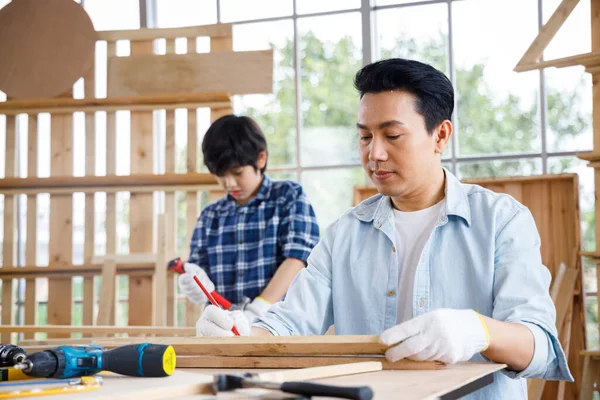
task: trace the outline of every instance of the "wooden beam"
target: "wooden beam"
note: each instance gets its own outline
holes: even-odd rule
[[[118,334],[141,335],[195,335],[195,329],[191,328],[158,327],[150,326],[125,326],[121,327],[113,326],[81,326],[63,325],[59,326],[55,325],[45,326],[13,325],[2,325],[0,328],[1,333],[13,332],[34,333],[41,332],[57,334],[86,333],[111,335]],[[88,343],[97,342],[105,342],[102,340],[88,338]],[[122,338],[133,341],[145,338]],[[68,343],[67,339],[64,343]],[[177,336],[172,337],[177,339]],[[87,339],[80,339],[83,341]]]
[[[131,253],[139,253],[154,252],[154,199],[153,194],[130,193],[130,240],[129,247]],[[131,131],[130,166],[131,174],[152,174],[154,157],[153,112],[137,111],[131,113]],[[153,282],[151,278],[145,277],[129,278],[129,325],[151,325],[153,321],[153,311],[148,308],[152,306]],[[148,41],[131,42],[131,57],[153,55],[153,41]],[[116,77],[109,74],[108,79],[109,87],[116,82],[112,82]],[[109,71],[112,58],[108,59],[108,69]]]
[[[177,355],[177,368],[230,368],[257,369],[264,368],[268,369],[291,368],[300,368],[319,367],[359,362],[380,362],[385,370],[435,370],[445,368],[444,364],[440,362],[422,362],[405,359],[394,363],[389,362],[383,357],[358,357],[344,356],[318,357],[320,356],[310,357],[305,356],[297,357],[288,357],[282,356],[278,357],[260,356],[238,357],[216,356],[183,356]]]
[[[49,112],[55,114],[68,114],[79,111],[85,112],[126,110],[137,111],[149,111],[159,109],[170,109],[192,107],[231,107],[231,96],[224,92],[205,92],[199,93],[173,93],[153,95],[119,96],[113,96],[105,98],[92,98],[76,99],[63,97],[46,99],[9,100],[5,102],[0,102],[0,114],[13,115],[23,113],[36,113]]]
[[[9,277],[12,279],[17,278],[55,277],[60,276],[64,277],[69,276],[82,276],[97,275],[101,273],[104,261],[98,264],[87,264],[81,265],[63,264],[44,266],[29,265],[20,267],[14,266],[5,266],[0,269],[0,278],[5,279]],[[117,272],[127,274],[137,272],[147,272],[147,275],[151,275],[154,273],[155,261],[146,263],[117,263]],[[106,256],[100,259],[105,260]]]
[[[171,223],[166,218],[165,214],[161,213],[158,217],[157,225],[158,229],[157,235],[158,239],[155,276],[154,277],[154,291],[152,300],[154,312],[154,318],[153,325],[158,326],[167,326],[167,263],[168,265],[167,255],[169,251],[167,247],[167,232],[171,230]]]
[[[129,57],[113,57],[108,60],[108,96],[127,96],[184,93],[188,92],[197,93],[223,91],[233,94],[273,93],[273,51],[269,50],[244,52],[223,52],[196,54],[136,55]],[[159,75],[161,79],[152,79]]]
[[[166,248],[166,258],[174,257],[176,245],[176,234],[178,225],[177,208],[174,191],[169,191],[165,193],[165,217],[167,221],[171,221],[171,228],[165,232]],[[165,157],[165,173],[175,173],[176,169],[176,154],[175,131],[175,112],[169,109],[166,113]],[[167,290],[166,319],[167,326],[175,326],[177,313],[175,275],[173,274],[167,274],[166,281]]]
[[[187,113],[188,117],[187,132],[187,142],[186,165],[188,174],[197,173],[198,167],[198,154],[197,156],[198,146],[197,118],[196,109],[188,109]],[[188,191],[186,194],[186,243],[190,243],[197,220],[199,215],[198,210],[198,195],[197,191]],[[187,326],[195,326],[197,320],[200,316],[203,310],[203,306],[191,302],[186,300],[185,304],[186,310],[185,320]]]
[[[515,68],[515,72],[523,72],[553,67],[558,68],[564,68],[572,66],[582,65],[588,68],[593,68],[600,65],[600,52],[595,51],[593,52],[587,53],[541,62],[528,64],[524,64]]]
[[[113,42],[118,40],[141,41],[149,41],[162,38],[167,39],[174,39],[182,37],[226,37],[232,35],[232,24],[217,24],[213,25],[207,25],[190,27],[174,28],[151,28],[153,29],[144,28],[132,30],[123,30],[97,31],[98,40]]]
[[[555,11],[546,23],[540,30],[537,36],[534,40],[517,65],[515,71],[520,72],[516,69],[523,64],[529,64],[537,62],[541,57],[545,49],[567,19],[573,10],[579,2],[579,0],[563,0]]]
[[[49,249],[49,266],[66,266],[72,264],[72,195],[51,195],[50,200],[50,226]],[[51,175],[66,177],[72,176],[73,170],[73,115],[63,115],[59,116],[53,115],[51,121],[50,147],[51,151]],[[54,325],[71,325],[72,307],[72,278],[49,278],[48,283],[48,323]],[[65,336],[58,333],[56,337]]]
[[[4,222],[3,245],[3,268],[14,265],[16,247],[15,232],[17,228],[17,203],[18,199],[11,195],[4,197]],[[5,163],[5,177],[11,177],[16,176],[17,166],[17,129],[16,116],[7,116],[6,120]],[[1,319],[2,325],[13,323],[13,300],[12,296],[13,290],[13,285],[12,278],[2,279],[2,303]],[[11,343],[10,334],[2,334],[0,337],[3,343]]]
[[[114,325],[115,321],[116,293],[116,263],[114,259],[106,258],[102,271],[102,282],[100,292],[100,296],[97,319],[96,320],[96,325]]]
[[[48,193],[68,189],[70,193],[79,192],[107,191],[114,190],[135,192],[137,188],[152,188],[157,186],[173,190],[175,187],[198,186],[217,186],[217,182],[211,174],[205,173],[178,174],[174,173],[166,174],[156,174],[139,173],[125,176],[83,176],[79,177],[61,176],[42,178],[6,178],[0,180],[0,193],[4,194],[17,192],[21,193],[31,189],[41,193]],[[107,121],[112,120],[108,117]]]
[[[27,231],[25,264],[36,265],[37,261],[37,195],[29,195],[27,198]],[[38,133],[37,114],[29,114],[28,119],[28,177],[37,177],[38,137]],[[37,308],[36,281],[35,277],[25,280],[26,289],[25,298],[25,323],[30,325],[36,323]],[[34,338],[31,333],[24,338]]]

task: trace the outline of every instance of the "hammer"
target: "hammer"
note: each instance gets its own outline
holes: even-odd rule
[[[295,381],[278,383],[274,382],[266,382],[237,375],[229,375],[221,374],[214,377],[213,390],[216,393],[220,391],[229,391],[244,388],[260,388],[274,390],[301,395],[309,397],[314,396],[320,396],[341,398],[355,400],[371,400],[373,396],[372,390],[369,386],[355,387],[350,387],[326,385],[307,382],[299,382]]]

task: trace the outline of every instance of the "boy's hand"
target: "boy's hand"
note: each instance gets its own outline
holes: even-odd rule
[[[489,333],[481,316],[472,310],[440,309],[419,316],[388,329],[380,335],[380,343],[391,346],[386,352],[386,357],[389,361],[393,362],[406,358],[419,361],[430,360],[435,360],[451,364],[462,361],[467,361],[475,354],[486,350],[489,344]]]
[[[178,279],[178,285],[183,294],[194,304],[204,304],[209,300],[192,277],[196,275],[205,287],[209,293],[215,291],[215,286],[203,269],[194,264],[186,263],[184,266],[185,273],[180,275]]]
[[[271,306],[271,303],[258,295],[253,301],[245,306],[243,310],[244,315],[250,324],[251,324],[258,318],[262,317],[268,310]]]
[[[196,332],[197,336],[213,336],[224,337],[235,336],[231,329],[234,325],[236,327],[241,336],[249,336],[250,332],[250,326],[242,311],[235,311],[231,312],[226,310],[221,309],[210,304],[204,311],[202,315],[196,324]]]

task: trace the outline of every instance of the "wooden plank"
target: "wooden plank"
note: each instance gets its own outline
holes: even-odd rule
[[[304,381],[324,378],[328,377],[352,375],[357,374],[382,371],[382,363],[379,361],[367,361],[365,362],[355,362],[326,366],[319,366],[288,370],[257,373],[252,375],[252,379],[260,381],[269,382]]]
[[[177,211],[174,191],[165,192],[165,219],[171,223],[171,228],[165,232],[167,262],[175,254],[176,242],[176,235],[178,224]],[[175,111],[167,110],[166,115],[165,157],[165,173],[175,173],[176,163],[175,123]],[[167,298],[166,301],[166,324],[169,326],[175,326],[177,313],[175,278],[174,274],[167,274],[166,279]],[[164,264],[158,268],[167,268]]]
[[[62,97],[47,99],[10,100],[0,103],[0,114],[13,115],[23,113],[35,113],[50,112],[54,114],[65,114],[80,111],[84,112],[124,110],[141,111],[149,111],[159,109],[167,109],[199,107],[227,107],[231,105],[231,96],[224,92],[205,92],[199,93],[164,94],[135,96],[113,96],[105,98],[91,98],[77,99]]]
[[[3,247],[3,270],[15,265],[15,254],[16,248],[15,231],[17,228],[17,203],[18,199],[12,196],[4,196],[4,218]],[[16,116],[6,116],[5,165],[5,177],[15,176],[17,169],[17,131]],[[1,319],[2,325],[7,325],[13,323],[13,282],[11,278],[2,280],[2,303]],[[2,334],[0,337],[3,343],[10,343],[10,335]]]
[[[600,52],[594,52],[586,53],[547,61],[543,61],[535,63],[525,64],[514,68],[514,72],[525,72],[535,70],[539,70],[552,67],[559,68],[564,68],[574,66],[582,65],[586,67],[586,70],[591,70],[597,68],[600,64]]]
[[[188,174],[195,173],[198,169],[198,158],[197,154],[198,148],[197,115],[195,109],[188,109],[187,142],[186,165]],[[197,191],[188,191],[186,194],[186,233],[187,231],[186,243],[190,243],[199,213],[198,212],[198,195]],[[200,316],[203,310],[203,306],[191,302],[186,300],[185,307],[186,307],[185,316],[186,326],[195,326],[197,320]]]
[[[136,253],[134,254],[119,254],[115,256],[108,256],[115,259],[118,265],[124,266],[125,265],[139,266],[143,265],[145,266],[157,263],[157,258],[156,254],[152,253]],[[92,265],[103,264],[107,256],[98,256],[94,256],[91,261]]]
[[[167,39],[174,39],[182,37],[211,37],[232,36],[232,24],[216,24],[214,25],[206,25],[189,27],[175,28],[151,28],[153,29],[144,28],[132,30],[121,30],[101,31],[97,32],[98,40],[102,40],[110,42],[114,42],[118,40],[143,41],[149,41],[162,38]]]
[[[90,264],[95,251],[95,193],[85,193],[85,200],[84,263]],[[95,112],[88,112],[85,116],[85,129],[86,135],[85,144],[85,176],[95,176],[96,149]],[[83,282],[83,308],[82,312],[83,325],[92,325],[94,321],[94,305],[95,301],[94,292],[94,278],[91,276],[85,276]],[[95,98],[95,68],[93,67],[91,71],[84,79],[84,92],[85,98],[91,99]]]
[[[4,325],[0,327],[0,333],[12,332],[33,333],[41,332],[57,334],[86,333],[100,335],[129,334],[130,335],[149,335],[172,336],[168,339],[173,339],[179,337],[171,335],[181,335],[189,336],[189,340],[194,339],[191,335],[195,335],[195,328],[169,327],[139,326],[97,326],[49,325],[44,326],[14,325]],[[83,338],[77,343],[90,343],[103,342],[105,341],[93,338]],[[132,341],[145,338],[121,338]],[[72,342],[67,338],[63,343],[64,345]],[[110,341],[120,340],[111,337]],[[59,342],[53,342],[53,346]]]
[[[255,368],[259,369],[264,368],[268,369],[289,368],[299,368],[320,367],[359,362],[380,362],[385,370],[438,370],[446,367],[442,362],[419,362],[406,359],[393,363],[389,362],[383,357],[353,357],[349,356],[331,357],[278,357],[260,356],[252,357],[202,356],[177,356],[177,368]]]
[[[560,331],[559,339],[568,361],[570,355],[571,335],[573,315],[573,299],[571,299],[565,320],[562,327],[562,331]],[[567,382],[563,381],[559,382],[553,382],[557,387],[557,394],[556,398],[560,399],[575,398],[569,395],[575,393],[567,392]]]
[[[154,203],[152,194],[145,194],[131,193],[130,198],[130,253],[145,252],[153,252],[154,226]],[[145,173],[149,174],[153,173],[153,112],[131,112],[131,174]],[[148,310],[149,305],[153,304],[153,283],[151,278],[145,277],[129,278],[129,325],[152,325],[153,315],[152,310]],[[153,41],[131,42],[131,56],[151,55],[153,51]],[[110,86],[116,83],[111,80],[116,78],[108,74],[108,85]],[[110,68],[112,57],[108,62]]]
[[[66,266],[72,264],[72,195],[51,195],[50,200],[50,226],[49,249],[49,266]],[[71,114],[62,116],[51,116],[51,138],[50,142],[51,154],[51,176],[72,176],[73,168],[73,118]],[[72,278],[49,278],[48,283],[48,323],[52,325],[70,325],[72,309]],[[49,336],[50,337],[60,337],[65,335]]]
[[[579,0],[563,0],[546,23],[540,30],[538,34],[517,65],[517,67],[523,64],[528,64],[537,62],[541,57],[545,49],[579,2]]]
[[[113,57],[108,59],[108,96],[122,96],[191,93],[203,93],[220,91],[237,94],[273,93],[273,50],[241,52],[222,52],[198,54],[135,55],[132,49],[132,57]],[[159,75],[161,79],[149,79]]]
[[[157,260],[154,281],[154,293],[153,298],[154,320],[153,325],[160,326],[167,326],[167,266],[168,262],[167,257],[168,250],[167,245],[166,234],[171,228],[170,221],[167,220],[165,214],[161,213],[158,217],[158,221],[157,223],[158,229]]]
[[[102,282],[100,290],[100,295],[98,311],[98,315],[96,321],[96,325],[106,326],[107,325],[114,325],[116,302],[116,263],[114,259],[106,258],[102,272]]]
[[[25,263],[33,266],[37,264],[37,195],[31,195],[27,197],[27,231]],[[38,133],[37,114],[28,115],[28,177],[37,177],[38,137]],[[25,299],[25,324],[31,325],[36,323],[37,302],[36,289],[36,278],[30,278],[25,281],[26,288]],[[27,334],[25,338],[33,338],[33,334]]]
[[[106,257],[102,257],[102,263],[96,264],[77,265],[67,264],[44,266],[29,265],[17,268],[0,268],[0,278],[5,279],[10,278],[14,279],[19,278],[55,277],[91,276],[100,274],[102,269],[103,264]],[[118,260],[120,256],[117,256],[117,272],[129,275],[150,275],[154,273],[155,261],[144,263],[128,263],[120,264]]]

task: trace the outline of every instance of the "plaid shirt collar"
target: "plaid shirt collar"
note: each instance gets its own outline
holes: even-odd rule
[[[235,200],[231,195],[227,194],[225,201],[223,201],[215,211],[222,212],[228,212],[236,209],[239,207],[249,207],[253,205],[257,204],[266,199],[268,199],[271,193],[272,181],[268,176],[269,175],[264,174],[262,183],[258,192],[254,198],[249,201],[246,205],[242,206],[238,205]]]

